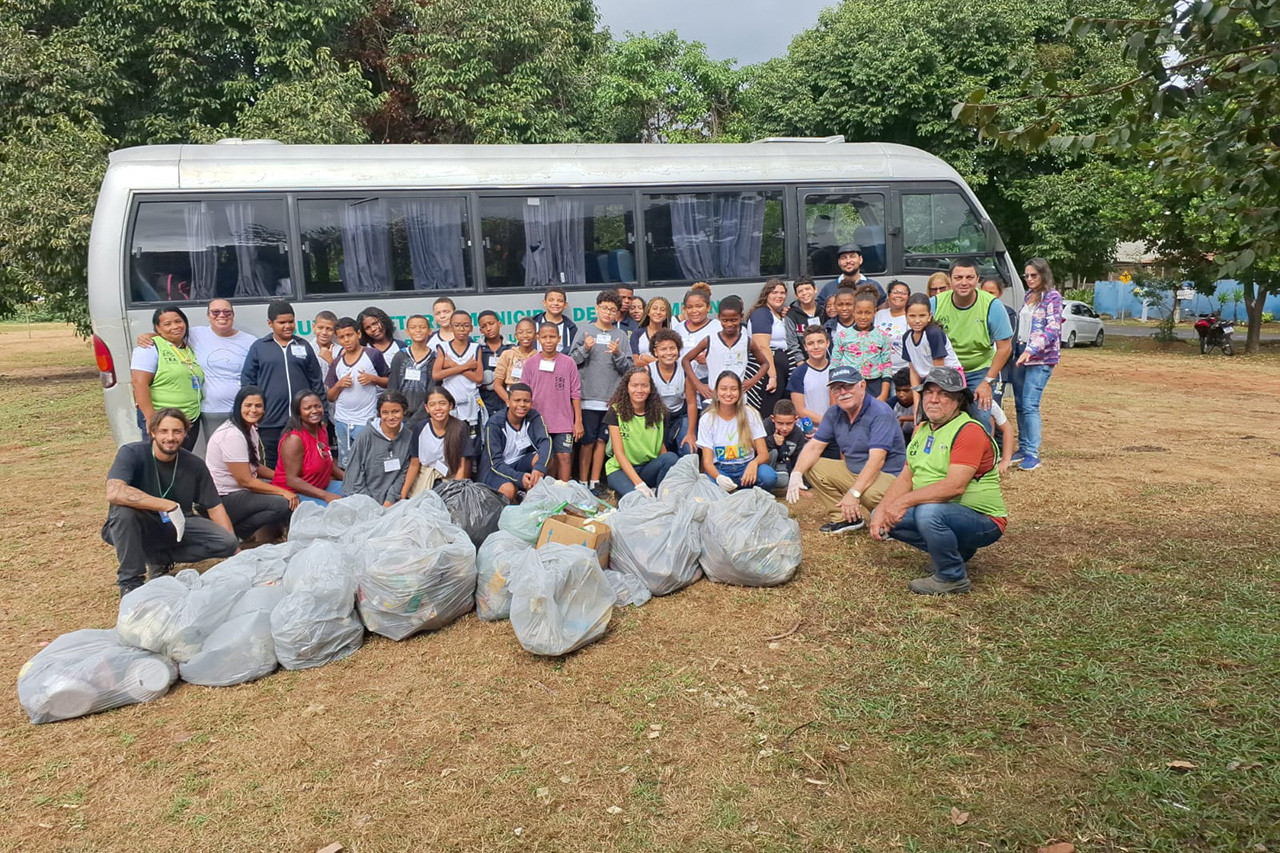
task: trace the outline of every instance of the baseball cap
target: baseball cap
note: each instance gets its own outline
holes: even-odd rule
[[[837,253],[838,256],[848,253],[855,253],[862,254],[860,244],[852,243],[847,243],[840,246]]]
[[[832,368],[829,373],[828,380],[828,386],[839,383],[853,385],[864,381],[864,377],[858,369],[850,366],[845,365]]]

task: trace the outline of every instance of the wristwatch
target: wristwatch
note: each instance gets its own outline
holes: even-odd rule
[[[989,384],[994,385],[998,381],[998,377],[986,376],[985,381]]]
[[[860,500],[862,493],[854,487],[849,490],[849,494],[855,498],[855,500]]]

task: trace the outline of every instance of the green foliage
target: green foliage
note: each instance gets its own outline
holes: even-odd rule
[[[674,31],[648,35],[632,35],[622,41],[611,42],[601,60],[594,93],[600,141],[635,142],[743,141],[726,128],[739,110],[745,72],[735,70],[731,61],[711,61],[702,43],[681,41]]]
[[[1095,291],[1091,288],[1072,288],[1066,290],[1064,294],[1064,299],[1082,302],[1092,307]]]
[[[1275,322],[1275,315],[1271,312],[1262,312],[1261,317],[1261,322],[1265,324]]]

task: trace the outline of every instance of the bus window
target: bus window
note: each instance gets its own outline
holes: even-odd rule
[[[886,271],[885,216],[885,202],[882,193],[838,192],[806,193],[803,199],[806,235],[806,257],[808,274],[815,278],[838,275],[840,271],[837,262],[838,250],[841,245],[852,243],[860,246],[863,259],[861,271],[870,275]]]
[[[635,231],[631,197],[618,195],[562,195],[529,197],[487,197],[481,199],[481,228],[483,237],[486,287],[491,288],[543,288],[550,285],[629,283],[637,281],[633,251]]]
[[[292,293],[286,248],[286,217],[283,199],[258,199],[251,200],[163,201],[141,201],[135,208],[129,266],[130,291],[133,303],[184,301],[207,301],[214,298],[264,299]]]
[[[961,255],[986,254],[986,241],[980,221],[963,197],[955,192],[902,193],[903,242],[906,267],[931,269],[946,265],[946,260]]]
[[[644,221],[646,230],[648,275],[649,281],[688,281],[766,277],[785,274],[786,260],[782,193],[778,191],[737,191],[733,192],[645,195]]]
[[[299,200],[298,207],[303,246],[306,291],[307,295],[453,289],[468,289],[471,285],[465,204],[462,198],[406,198],[399,197],[332,200]]]

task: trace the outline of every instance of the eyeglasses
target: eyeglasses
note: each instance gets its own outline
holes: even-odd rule
[[[234,310],[230,309],[209,309],[208,312],[209,316],[218,317],[227,317],[234,316]]]

